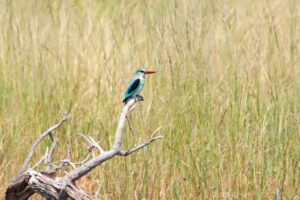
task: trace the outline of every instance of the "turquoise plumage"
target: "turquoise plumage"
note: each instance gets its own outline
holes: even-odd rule
[[[155,71],[143,69],[144,68],[141,68],[137,70],[133,79],[129,85],[126,91],[123,101],[126,106],[126,104],[128,99],[131,98],[136,98],[142,90],[144,86],[145,80],[145,74],[155,73]]]

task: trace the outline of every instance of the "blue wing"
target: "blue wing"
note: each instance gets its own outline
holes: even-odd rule
[[[123,100],[124,104],[127,100],[127,99],[131,97],[137,90],[140,84],[140,79],[136,79],[132,81],[129,86],[125,94],[125,96]]]

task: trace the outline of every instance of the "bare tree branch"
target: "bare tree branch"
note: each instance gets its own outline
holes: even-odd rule
[[[153,138],[149,140],[143,144],[136,147],[132,149],[126,151],[122,151],[118,152],[118,155],[123,156],[127,156],[136,151],[148,145],[156,140],[163,138],[163,136],[159,136],[154,138]]]
[[[115,138],[113,146],[113,149],[118,152],[120,151],[122,140],[122,136],[125,124],[126,118],[127,117],[129,108],[136,102],[134,99],[130,99],[125,106],[124,106],[119,120],[117,129],[115,134]]]
[[[94,146],[98,149],[100,153],[104,153],[104,150],[99,146],[98,142],[96,142],[93,138],[89,136],[90,140],[91,141],[93,146]]]
[[[91,153],[93,148],[96,148],[94,144],[88,147],[88,152],[86,158],[84,160],[77,162],[71,162],[70,150],[69,145],[67,147],[68,151],[67,149],[68,154],[67,159],[60,160],[53,163],[48,162],[47,165],[47,166],[51,166],[55,169],[53,170],[62,170],[65,174],[69,174],[63,170],[63,167],[70,166],[74,169],[77,168],[76,165],[82,165],[89,160]],[[79,133],[81,136],[88,140],[84,135]],[[56,165],[60,163],[63,163],[59,166]]]
[[[47,199],[81,199],[85,200],[96,199],[87,194],[75,185],[74,186],[75,181],[79,179],[107,160],[117,155],[123,156],[127,156],[136,151],[148,145],[156,140],[163,138],[162,136],[155,137],[136,147],[126,151],[121,151],[122,138],[127,116],[135,107],[136,102],[143,100],[144,99],[140,96],[134,99],[130,99],[123,108],[118,124],[115,135],[114,142],[112,149],[105,151],[100,147],[99,143],[91,137],[78,133],[82,137],[90,144],[86,158],[83,160],[75,163],[71,161],[71,155],[69,146],[67,146],[67,159],[61,160],[51,163],[51,157],[54,151],[56,145],[56,141],[51,133],[63,124],[70,116],[66,114],[60,122],[46,131],[34,142],[29,151],[24,163],[16,177],[11,182],[6,191],[6,200],[12,200],[27,199],[34,193],[38,193]],[[45,154],[36,165],[29,170],[25,172],[29,162],[31,159],[35,148],[48,134],[51,139],[52,143],[49,153],[48,148]],[[33,170],[44,160],[48,170],[37,172]],[[99,155],[91,159],[90,158],[94,147],[99,151]],[[57,177],[57,170],[60,170],[66,174],[62,177]],[[71,168],[63,169],[66,166],[71,166],[72,168],[70,172],[66,172]],[[99,187],[95,195],[97,197],[100,189]],[[161,128],[154,130],[153,135]],[[49,167],[53,168],[51,171]],[[131,106],[135,106],[132,109]]]
[[[66,166],[70,166],[74,169],[76,169],[76,166],[68,159],[63,159],[65,160],[60,160],[53,163],[51,163],[55,166],[57,164],[62,163],[62,165],[60,167],[56,168],[57,170],[61,169],[61,168]]]
[[[89,146],[88,149],[88,153],[85,159],[79,162],[73,164],[78,165],[82,165],[89,160],[91,153],[93,148],[96,148],[93,146]]]
[[[55,171],[55,172],[59,170],[61,171],[66,175],[70,174],[65,170],[64,171],[63,167],[67,166],[69,166],[64,163],[64,162],[59,166],[54,165],[56,164],[51,163],[47,163],[47,165],[52,167],[54,169],[51,171]]]
[[[69,119],[70,115],[67,115],[65,112],[63,119],[57,124],[50,128],[41,135],[33,144],[30,148],[27,156],[23,164],[16,177],[18,177],[18,175],[20,175],[24,173],[32,157],[34,150],[36,147],[44,138],[45,137],[53,131],[62,125],[65,121]]]
[[[52,162],[51,161],[51,158],[53,153],[56,146],[57,141],[55,139],[52,135],[51,131],[49,134],[50,139],[52,140],[52,144],[48,155],[47,162],[48,163]],[[50,167],[48,164],[46,168],[48,171],[50,168]]]
[[[30,170],[34,170],[36,167],[40,165],[40,164],[43,160],[47,160],[48,154],[48,146],[45,153],[45,155],[38,161],[39,162],[35,164],[37,165],[35,165],[31,168],[30,169]]]
[[[38,193],[42,195],[44,197],[48,199],[68,199],[62,197],[63,193],[66,193],[68,198],[69,196],[71,200],[72,199],[77,199],[88,200],[95,199],[84,192],[79,188],[73,184],[61,181],[57,181],[34,171],[29,171],[29,174],[31,177],[28,183],[28,184],[32,189],[33,191]],[[56,191],[60,191],[59,193]]]
[[[70,174],[63,178],[73,181],[75,181],[79,179],[83,176],[102,163],[118,154],[120,151],[122,140],[122,136],[125,125],[126,120],[126,116],[128,115],[129,108],[134,104],[136,103],[136,100],[132,99],[131,98],[123,108],[118,124],[115,136],[114,144],[112,149],[108,151],[106,151],[94,158],[88,161],[87,163],[80,167],[70,172]]]
[[[76,133],[79,135],[83,137],[91,146],[88,148],[94,147],[92,148],[97,148],[101,154],[102,153],[105,151],[99,146],[99,142],[101,141],[96,142],[90,135],[89,138],[89,139],[84,135],[80,133]]]

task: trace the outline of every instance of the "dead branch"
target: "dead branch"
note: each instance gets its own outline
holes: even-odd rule
[[[50,128],[46,131],[34,142],[30,148],[27,156],[20,170],[19,171],[17,176],[23,174],[25,171],[32,157],[34,150],[39,143],[49,134],[53,131],[61,126],[65,121],[69,119],[70,115],[67,115],[65,112],[63,119],[57,124]]]
[[[132,149],[125,151],[120,151],[118,154],[118,155],[123,156],[127,156],[136,151],[146,146],[147,145],[148,145],[156,140],[163,138],[163,136],[159,136],[154,138],[153,138],[149,140],[143,144],[136,147]]]
[[[56,146],[57,141],[56,141],[52,135],[51,131],[49,134],[51,141],[52,139],[52,144],[48,155],[47,162],[48,163],[50,163],[52,155]],[[50,167],[51,166],[47,165],[47,170],[51,169],[50,168]]]
[[[45,155],[39,160],[39,162],[35,164],[31,169],[30,167],[30,170],[34,170],[37,166],[39,166],[41,162],[45,160],[45,164],[47,161],[46,161],[48,157],[48,147],[47,147]]]
[[[121,151],[122,138],[127,116],[136,107],[135,102],[143,100],[142,98],[130,99],[127,104],[123,108],[118,124],[115,135],[114,142],[112,149],[105,151],[92,137],[77,133],[88,142],[90,146],[88,147],[87,155],[84,160],[76,162],[71,162],[70,150],[68,146],[67,159],[51,162],[51,158],[56,146],[56,141],[52,134],[53,131],[61,126],[70,116],[70,115],[65,114],[62,120],[57,124],[50,128],[39,137],[33,144],[29,150],[28,154],[20,170],[12,180],[7,189],[6,194],[6,200],[21,200],[29,198],[33,193],[38,193],[47,199],[94,199],[96,198],[87,194],[73,183],[88,173],[93,169],[109,159],[117,155],[122,156],[127,156],[157,140],[162,138],[162,136],[155,137],[136,147],[126,151]],[[35,147],[48,135],[50,136],[52,143],[50,150],[47,149],[45,154],[33,167],[26,171],[26,169],[32,157]],[[46,170],[37,172],[34,169],[42,163],[45,160]],[[100,153],[94,158],[90,158],[92,151],[95,147]],[[62,177],[57,177],[57,171],[60,170],[66,174]],[[63,168],[66,166],[71,166],[72,170],[69,172]],[[99,191],[97,191],[95,196],[97,196]]]

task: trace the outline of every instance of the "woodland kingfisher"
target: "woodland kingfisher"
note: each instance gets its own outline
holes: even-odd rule
[[[151,70],[147,70],[143,68],[141,68],[137,70],[133,79],[129,85],[126,91],[125,96],[123,100],[124,105],[126,105],[128,99],[131,98],[135,99],[138,97],[142,97],[138,95],[142,90],[144,86],[145,80],[145,75],[148,74],[155,73],[155,71]]]

